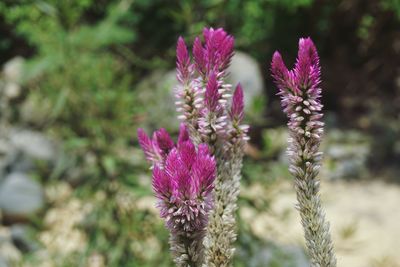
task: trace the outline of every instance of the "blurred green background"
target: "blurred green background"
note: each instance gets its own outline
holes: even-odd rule
[[[325,158],[321,177],[328,218],[332,220],[333,234],[339,256],[339,266],[364,267],[385,267],[400,266],[400,258],[395,249],[400,232],[396,224],[400,218],[400,190],[398,186],[400,172],[400,0],[256,0],[252,1],[236,0],[165,1],[161,0],[76,0],[0,1],[0,62],[2,66],[0,81],[0,266],[86,266],[90,267],[173,266],[168,251],[168,235],[154,205],[149,167],[137,145],[136,134],[137,127],[143,127],[149,132],[163,126],[176,135],[177,125],[172,89],[175,83],[175,43],[181,34],[189,45],[204,27],[223,27],[235,37],[237,53],[232,63],[230,82],[241,81],[245,87],[247,121],[251,126],[251,141],[246,152],[240,201],[236,266],[258,267],[309,266],[304,252],[299,219],[294,209],[295,200],[287,170],[285,118],[269,74],[269,64],[273,51],[280,50],[289,65],[294,64],[299,37],[311,36],[321,55],[323,99],[325,107],[326,136],[323,147]]]

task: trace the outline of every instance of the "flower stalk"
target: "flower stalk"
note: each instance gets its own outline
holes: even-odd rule
[[[297,60],[293,70],[288,70],[283,61],[278,51],[274,53],[271,66],[272,76],[278,88],[282,106],[289,120],[288,125],[290,137],[288,141],[289,171],[295,178],[294,183],[298,201],[297,208],[299,210],[304,231],[307,249],[311,260],[311,267],[336,267],[336,259],[329,229],[329,224],[326,220],[319,193],[320,181],[317,177],[321,165],[322,153],[319,149],[323,133],[324,123],[320,120],[323,116],[321,103],[320,72],[319,59],[316,48],[310,38],[301,38],[299,42],[299,48]]]
[[[193,49],[193,64],[180,64],[190,61],[186,46],[182,38],[178,39],[177,52],[177,76],[180,83],[176,90],[178,99],[177,104],[177,109],[180,114],[179,118],[188,126],[190,138],[194,143],[207,143],[217,162],[217,175],[214,186],[214,208],[210,211],[206,237],[204,242],[205,250],[205,261],[204,266],[211,267],[219,267],[230,266],[234,253],[234,243],[236,239],[236,223],[235,216],[239,191],[244,146],[248,139],[247,134],[248,126],[242,124],[244,114],[243,93],[242,87],[238,84],[233,92],[232,85],[225,82],[228,66],[233,55],[234,39],[222,29],[210,29],[203,30],[203,41],[198,37],[194,40]],[[180,77],[187,72],[191,73],[191,81],[185,82]]]
[[[160,215],[165,221],[166,226],[170,233],[170,246],[174,261],[178,267],[198,267],[202,265],[204,257],[203,238],[204,240],[208,218],[208,214],[212,207],[212,196],[213,184],[216,174],[216,163],[206,144],[201,144],[196,147],[189,139],[186,128],[183,124],[180,130],[180,134],[176,146],[165,130],[161,129],[154,133],[152,139],[146,135],[141,128],[138,132],[139,142],[148,160],[152,163],[153,175],[152,183],[153,189],[158,200],[157,206],[160,211]]]

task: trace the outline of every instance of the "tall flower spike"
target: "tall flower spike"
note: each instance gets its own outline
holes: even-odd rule
[[[336,259],[329,230],[329,224],[326,220],[319,193],[319,186],[320,182],[317,177],[321,164],[322,152],[318,151],[323,132],[322,111],[322,106],[320,102],[321,92],[320,85],[320,71],[319,60],[316,48],[310,38],[302,38],[299,42],[299,49],[297,61],[294,70],[288,72],[279,53],[274,54],[271,67],[272,75],[280,92],[282,106],[289,119],[288,125],[290,136],[288,142],[288,153],[290,162],[289,171],[293,175],[298,202],[297,207],[300,213],[302,225],[304,229],[306,243],[312,267],[336,267]]]
[[[189,135],[186,125],[183,123],[181,123],[180,126],[178,140],[177,145],[179,146],[181,144],[186,141],[189,141]]]
[[[185,43],[182,37],[179,37],[177,44],[176,55],[177,53],[177,79],[179,83],[175,89],[177,101],[176,100],[177,111],[181,114],[177,117],[182,121],[185,122],[188,129],[197,143],[201,142],[200,136],[196,132],[198,129],[198,119],[201,106],[198,104],[202,100],[201,96],[202,92],[198,88],[198,81],[193,78],[194,67],[190,60],[190,57]],[[201,43],[200,44],[199,50],[194,53],[195,60],[197,55],[199,64],[195,61],[196,68],[202,68],[204,63],[203,59]]]
[[[160,164],[156,162],[153,169],[153,178],[152,182],[153,190],[158,201],[157,206],[160,211],[160,215],[165,221],[166,226],[170,232],[170,244],[175,263],[179,267],[199,267],[203,264],[204,256],[204,252],[203,241],[208,220],[208,214],[212,207],[212,197],[213,183],[216,176],[216,162],[205,144],[200,144],[197,149],[193,143],[188,139],[188,135],[185,126],[181,126],[180,131],[178,145],[171,144],[171,140],[167,132],[162,128],[155,133],[152,141],[141,129],[138,133],[140,142],[146,155],[153,149],[153,145],[158,141],[160,145],[166,153],[164,161]]]
[[[206,87],[204,99],[206,108],[211,112],[213,112],[217,111],[218,105],[218,100],[220,99],[220,95],[218,91],[219,87],[216,74],[215,73],[211,73],[208,79],[208,81]]]
[[[193,56],[195,64],[196,70],[204,77],[206,73],[206,65],[204,55],[204,49],[200,40],[199,37],[196,37],[194,41],[193,48]]]
[[[172,139],[168,133],[164,128],[162,128],[155,132],[155,141],[156,141],[159,148],[162,152],[164,155],[168,154],[170,150],[174,147],[174,143]]]
[[[236,88],[232,98],[232,102],[230,114],[231,118],[231,120],[237,123],[241,123],[243,119],[244,115],[244,99],[243,90],[240,83],[239,83]]]
[[[191,69],[190,59],[188,51],[185,43],[183,38],[179,37],[177,44],[176,55],[177,53],[177,60],[176,64],[177,66],[177,78],[180,83],[186,83],[189,81],[191,72],[190,67]]]
[[[138,131],[138,138],[139,144],[144,152],[146,159],[152,163],[152,167],[157,164],[161,166],[163,165],[164,157],[163,158],[163,153],[157,142],[154,137],[152,139],[145,133],[143,129],[139,128]]]
[[[219,267],[230,266],[235,250],[233,245],[236,239],[235,218],[238,197],[244,146],[247,140],[247,126],[241,125],[243,118],[243,92],[239,85],[232,101],[232,86],[225,81],[227,70],[233,55],[234,38],[221,29],[205,28],[202,37],[195,37],[192,50],[194,64],[188,64],[192,66],[188,81],[182,82],[183,65],[187,65],[187,50],[182,40],[178,40],[177,61],[177,76],[180,83],[177,89],[177,110],[189,133],[189,138],[198,148],[198,154],[205,148],[200,144],[205,142],[208,146],[206,154],[210,153],[215,156],[217,167],[217,177],[215,182],[214,199],[215,208],[210,211],[207,233],[204,244],[205,248],[205,261],[204,266],[211,267]],[[188,189],[191,193],[201,187],[201,183],[194,183],[194,188]],[[197,178],[202,172],[192,167],[193,172]],[[182,144],[179,140],[178,147],[184,149]],[[167,162],[166,170],[170,168]]]

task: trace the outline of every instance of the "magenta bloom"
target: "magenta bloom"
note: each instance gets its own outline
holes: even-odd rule
[[[320,182],[317,177],[321,164],[322,152],[318,151],[322,136],[324,123],[320,120],[323,115],[322,111],[320,82],[320,71],[319,60],[316,48],[310,38],[300,38],[297,61],[293,70],[288,70],[278,52],[274,53],[271,66],[272,75],[278,88],[282,106],[289,120],[288,125],[290,136],[289,140],[288,153],[290,163],[289,172],[293,175],[298,202],[297,207],[300,213],[302,225],[304,229],[306,244],[309,253],[312,266],[336,267],[336,259],[329,230],[329,224],[325,218],[319,194],[319,186]]]
[[[236,239],[235,222],[235,215],[241,175],[242,160],[244,153],[244,147],[249,138],[247,134],[248,126],[242,124],[244,115],[243,90],[239,84],[235,90],[226,80],[227,70],[234,52],[234,38],[221,28],[216,29],[210,28],[204,28],[202,35],[195,38],[193,45],[191,59],[183,39],[179,39],[177,45],[177,76],[179,83],[176,88],[178,118],[187,126],[190,138],[195,144],[207,143],[211,155],[215,155],[218,167],[218,176],[215,182],[215,194],[214,209],[210,211],[209,222],[206,239],[204,243],[205,251],[205,266],[229,266],[234,253],[234,248],[233,244]],[[189,70],[189,81],[184,79],[186,71]]]
[[[274,53],[271,66],[272,75],[279,90],[282,106],[289,119],[288,125],[291,131],[304,137],[307,139],[311,137],[318,140],[318,146],[323,130],[323,124],[320,120],[323,116],[321,112],[323,106],[320,102],[321,90],[319,86],[320,82],[320,69],[318,55],[315,46],[310,38],[301,38],[299,42],[299,49],[297,61],[293,70],[288,70],[283,61],[278,51]],[[317,145],[313,150],[318,149]]]
[[[200,144],[196,152],[195,146],[189,141],[185,141],[175,148],[171,150],[166,159],[165,168],[161,168],[156,165],[153,171],[153,188],[159,201],[158,206],[160,210],[161,217],[165,219],[167,227],[172,231],[182,231],[187,232],[202,231],[206,227],[208,211],[212,208],[212,196],[211,194],[216,173],[216,164],[214,159],[210,154],[206,144]]]
[[[244,116],[244,97],[243,90],[241,84],[238,84],[233,95],[232,99],[232,103],[230,113],[231,120],[239,125],[242,121]]]
[[[146,135],[142,129],[138,129],[138,136],[139,142],[148,160],[152,163],[153,173],[152,186],[158,201],[157,206],[160,211],[160,216],[166,221],[166,226],[170,232],[170,237],[171,249],[175,257],[175,261],[178,266],[188,266],[188,262],[195,263],[193,266],[200,266],[203,260],[203,240],[208,220],[208,214],[212,207],[212,197],[213,185],[216,175],[216,162],[214,158],[211,154],[206,144],[199,144],[196,149],[194,144],[190,141],[188,132],[184,124],[181,124],[177,145],[176,146],[165,129],[161,129],[155,132],[152,138]]]
[[[212,72],[216,72],[218,76],[224,72],[229,65],[231,59],[233,55],[234,42],[234,38],[228,34],[221,28],[215,30],[212,28],[206,28],[203,30],[204,46],[198,38],[196,38],[194,44],[193,49],[193,53],[196,69],[200,74],[204,77],[208,75]]]
[[[176,89],[178,118],[183,120],[176,146],[164,128],[155,132],[151,138],[145,134],[143,130],[138,131],[139,142],[148,160],[152,163],[153,175],[153,189],[157,198],[161,216],[166,221],[166,225],[170,232],[170,242],[175,262],[178,267],[219,266],[229,266],[234,253],[233,243],[236,239],[235,220],[236,203],[238,198],[244,147],[248,139],[248,126],[242,124],[244,115],[243,89],[239,84],[235,90],[226,81],[227,70],[234,52],[234,38],[222,29],[205,28],[201,36],[194,39],[191,56],[183,38],[179,37],[176,48],[176,74],[178,82]],[[212,192],[215,185],[215,198]]]
[[[138,139],[139,143],[143,150],[147,160],[151,162],[153,166],[158,164],[160,167],[164,166],[165,162],[167,156],[171,150],[175,145],[173,141],[167,131],[163,127],[154,133],[153,133],[153,137],[151,138],[145,133],[143,129],[138,129]],[[181,131],[180,135],[184,136],[184,138],[181,138],[180,141],[185,141],[189,138],[187,134],[186,127],[181,127]]]

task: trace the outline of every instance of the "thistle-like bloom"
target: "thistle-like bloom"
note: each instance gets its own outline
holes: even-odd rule
[[[313,267],[336,267],[336,260],[329,230],[329,223],[326,221],[319,194],[319,181],[317,177],[320,168],[322,155],[319,149],[323,132],[322,111],[322,106],[320,102],[321,93],[320,84],[320,72],[319,59],[316,48],[310,38],[300,38],[297,61],[293,70],[288,70],[283,61],[278,51],[274,53],[271,66],[272,75],[279,90],[282,106],[289,119],[288,126],[290,134],[288,152],[290,162],[289,171],[295,178],[295,186],[298,203],[297,207],[300,212],[302,225],[304,229],[307,248]]]
[[[243,91],[240,85],[232,93],[232,86],[225,81],[228,67],[233,56],[234,38],[226,33],[223,29],[211,29],[203,29],[203,36],[195,38],[192,51],[193,57],[193,64],[187,63],[189,58],[186,46],[182,38],[178,39],[177,50],[177,77],[180,84],[176,89],[177,102],[177,109],[180,114],[179,118],[184,122],[188,129],[190,138],[195,144],[206,143],[217,161],[217,176],[214,191],[214,209],[210,211],[209,221],[205,243],[205,267],[218,267],[229,266],[234,253],[233,243],[236,239],[235,222],[235,212],[237,208],[237,199],[239,192],[244,145],[248,139],[247,134],[248,126],[242,125],[244,114]],[[182,79],[186,70],[185,66],[189,66],[190,81]]]
[[[196,148],[194,144],[189,140],[185,126],[181,126],[180,133],[176,147],[167,132],[163,129],[156,131],[152,140],[140,128],[138,134],[139,138],[139,142],[143,149],[147,158],[153,163],[153,181],[152,179],[153,190],[158,200],[157,206],[160,210],[160,216],[166,221],[166,226],[170,232],[170,243],[175,262],[177,266],[194,267],[201,266],[204,258],[203,253],[203,241],[208,219],[208,214],[212,207],[212,197],[213,183],[216,176],[216,163],[213,156],[212,157],[206,144],[201,144]]]

